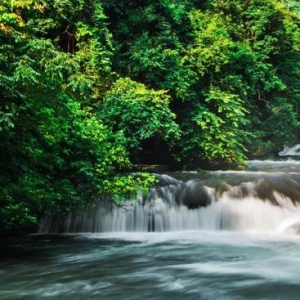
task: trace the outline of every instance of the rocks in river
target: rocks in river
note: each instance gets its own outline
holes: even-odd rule
[[[191,180],[186,183],[185,186],[182,199],[182,203],[190,209],[194,209],[200,207],[204,207],[210,204],[212,199],[211,194],[210,196],[207,190],[207,189],[200,180]]]
[[[209,195],[207,188],[203,185],[202,181],[198,179],[190,180],[186,182],[181,181],[174,178],[170,176],[163,174],[165,175],[157,175],[159,181],[157,185],[155,191],[154,189],[146,200],[148,202],[155,198],[159,197],[166,200],[169,204],[178,205],[184,205],[190,209],[201,207],[205,207],[211,203],[211,195]]]

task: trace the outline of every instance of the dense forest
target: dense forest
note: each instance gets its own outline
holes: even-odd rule
[[[285,145],[292,145],[299,141],[300,101],[300,6],[297,1],[262,0],[60,0],[1,0],[0,8],[0,234],[35,231],[43,214],[57,212],[64,213],[87,204],[101,195],[109,196],[118,203],[123,199],[132,197],[137,189],[144,190],[155,181],[150,174],[131,172],[133,164],[172,164],[176,162],[186,163],[199,160],[236,162],[256,157],[269,157],[275,154]]]

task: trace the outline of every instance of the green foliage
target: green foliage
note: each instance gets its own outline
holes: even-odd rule
[[[0,33],[1,49],[0,62],[1,66],[0,81],[2,100],[0,110],[0,150],[1,154],[0,161],[1,170],[0,177],[0,219],[1,233],[19,231],[30,231],[35,229],[41,216],[46,213],[64,212],[83,206],[103,195],[123,198],[140,188],[144,190],[151,181],[151,175],[143,184],[138,177],[121,176],[117,173],[130,166],[126,147],[127,141],[121,132],[114,132],[101,121],[95,111],[99,104],[100,93],[109,88],[110,66],[109,60],[111,48],[107,43],[110,37],[103,22],[104,18],[99,3],[91,5],[97,15],[85,16],[76,22],[73,18],[76,12],[71,14],[64,8],[75,3],[66,0],[63,6],[61,2],[44,2],[43,7],[36,5],[34,1],[7,1],[1,7]],[[45,38],[52,32],[44,32],[41,38],[32,24],[41,21],[44,13],[45,24],[53,20],[46,17],[55,17],[57,30],[67,21],[71,23],[65,27],[78,31],[77,46],[76,53],[72,53],[69,42],[65,45],[58,39]],[[78,11],[86,9],[87,3],[83,2]],[[48,12],[50,8],[55,10],[56,14]]]
[[[197,79],[190,88],[195,90],[196,99],[189,99],[192,109],[188,111],[184,121],[182,122],[183,132],[182,155],[187,158],[199,158],[213,160],[240,161],[245,159],[244,151],[245,151],[244,143],[248,136],[247,132],[244,129],[248,123],[246,118],[247,110],[245,102],[247,94],[247,87],[241,76],[231,71],[231,65],[234,58],[237,47],[231,35],[232,25],[228,24],[229,18],[223,18],[222,15],[212,12],[204,12],[197,10],[193,10],[190,14],[191,23],[194,36],[194,43],[186,52],[182,59],[185,67],[190,69],[189,73],[196,77]]]
[[[149,192],[149,187],[154,185],[157,181],[156,177],[148,173],[143,173],[133,173],[125,175],[121,175],[117,176],[112,180],[105,180],[103,183],[105,188],[103,192],[105,196],[105,191],[109,195],[114,203],[121,206],[125,199],[130,199],[128,200],[136,199],[139,194],[144,196]]]
[[[194,35],[194,46],[189,51],[186,60],[195,68],[197,73],[203,76],[207,73],[211,72],[212,74],[221,72],[221,67],[229,63],[232,50],[234,45],[227,28],[226,19],[223,19],[221,15],[207,12],[205,13],[198,10],[195,10],[190,13],[191,24]]]
[[[116,133],[122,131],[126,138],[126,142],[129,149],[139,148],[142,141],[159,134],[164,140],[171,141],[179,137],[179,130],[175,120],[175,114],[170,111],[169,106],[169,97],[164,90],[154,91],[156,90],[148,89],[144,85],[131,80],[128,78],[122,78],[117,80],[110,91],[106,95],[101,110],[100,115],[106,124],[115,129]]]
[[[272,112],[266,124],[267,128],[266,132],[272,132],[272,134],[283,141],[287,144],[293,144],[293,135],[288,135],[286,131],[290,128],[299,128],[299,120],[297,115],[297,111],[292,103],[291,103],[285,98],[277,97],[279,98],[275,98],[273,102],[269,104],[269,110]]]
[[[201,129],[201,132],[199,133],[198,144],[203,150],[205,157],[211,160],[216,160],[220,159],[231,162],[238,161],[242,161],[246,158],[242,154],[244,149],[243,144],[243,137],[246,133],[240,129],[241,125],[245,125],[248,123],[245,116],[247,111],[243,106],[241,100],[238,95],[223,92],[218,88],[212,88],[209,91],[205,98],[206,106],[199,105],[198,112],[194,115],[194,120]],[[207,107],[213,107],[210,109]]]
[[[34,230],[42,214],[58,211],[62,213],[85,205],[101,195],[110,196],[119,204],[123,198],[132,198],[138,189],[144,191],[154,183],[154,177],[148,174],[131,175],[126,173],[130,168],[129,154],[137,150],[144,154],[143,146],[153,138],[165,141],[174,157],[185,162],[198,159],[231,162],[243,160],[249,157],[274,154],[285,143],[292,144],[298,142],[300,102],[300,11],[298,1],[260,0],[248,1],[240,0],[224,1],[212,0],[200,1],[168,0],[150,1],[100,0],[96,1],[76,0],[42,0],[2,0],[0,6],[0,225],[1,230]]]

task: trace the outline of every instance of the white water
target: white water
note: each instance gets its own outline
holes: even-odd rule
[[[128,212],[116,208],[108,211],[104,208],[99,208],[97,212],[92,216],[85,215],[72,220],[69,219],[66,228],[66,232],[141,232],[154,231],[158,232],[167,231],[198,230],[228,230],[263,233],[282,232],[286,230],[290,227],[300,227],[300,207],[293,204],[291,200],[275,194],[276,198],[283,206],[276,206],[267,201],[263,201],[253,196],[242,199],[231,198],[226,193],[223,196],[206,207],[202,207],[195,209],[188,209],[185,205],[174,206],[170,206],[162,198],[157,198],[150,204],[144,206],[136,204],[132,211]]]
[[[179,299],[192,300],[246,300],[258,299],[265,300],[298,300],[300,293],[300,237],[300,162],[253,161],[249,163],[250,172],[208,172],[205,176],[194,173],[183,173],[185,177],[177,180],[166,175],[162,176],[163,182],[151,191],[146,199],[140,199],[136,202],[129,202],[121,209],[103,202],[98,209],[70,215],[65,221],[63,229],[68,234],[33,235],[22,243],[22,251],[26,251],[22,257],[11,252],[12,257],[0,257],[0,300],[47,300],[51,299],[70,300],[96,300],[101,299],[118,300],[122,299],[138,300],[142,299],[153,300]],[[56,221],[45,220],[44,231],[56,232]]]
[[[0,300],[7,300],[88,300],[108,299],[113,300],[138,300],[142,299],[153,300],[179,299],[183,300],[246,300],[258,299],[265,300],[299,300],[300,286],[299,282],[300,272],[300,241],[298,236],[272,235],[268,234],[261,235],[224,231],[198,231],[158,232],[125,232],[61,235],[39,235],[31,236],[31,240],[24,241],[23,247],[29,252],[23,257],[14,257],[3,261],[0,256]]]
[[[217,231],[224,230],[261,233],[300,233],[300,161],[249,161],[249,171],[236,171],[232,172],[222,171],[208,172],[205,178],[200,174],[193,172],[180,173],[186,176],[193,176],[182,180],[176,179],[168,175],[159,175],[160,185],[151,190],[147,198],[129,202],[121,209],[108,203],[101,203],[97,209],[78,213],[74,213],[67,218],[63,226],[63,232],[69,233],[82,232],[170,232],[189,230],[204,230]],[[41,232],[49,232],[49,220],[45,219]],[[211,182],[217,178],[218,182]]]
[[[299,156],[300,154],[300,144],[297,144],[289,148],[288,146],[284,146],[284,149],[278,153],[280,157],[281,156]]]

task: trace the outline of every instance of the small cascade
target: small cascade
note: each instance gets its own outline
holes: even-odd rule
[[[136,203],[130,211],[126,211],[116,208],[108,210],[103,206],[93,213],[73,214],[66,221],[64,229],[65,232],[123,232],[127,231],[132,232],[152,232],[192,230],[230,230],[267,232],[268,231],[276,231],[280,224],[290,219],[293,219],[300,215],[300,208],[295,206],[288,200],[290,208],[277,206],[254,197],[249,197],[242,199],[234,199],[224,196],[206,207],[202,207],[190,209],[184,205],[180,205],[170,206],[160,198],[157,198],[147,205],[143,205]],[[277,198],[282,198],[278,194]]]
[[[300,144],[297,144],[293,146],[289,148],[290,147],[284,146],[284,149],[278,153],[280,157],[281,156],[299,156],[300,154]]]
[[[259,172],[254,176],[253,172],[238,173],[214,172],[205,177],[195,173],[181,174],[185,179],[180,179],[167,175],[157,175],[159,183],[151,189],[147,197],[141,197],[135,201],[127,201],[121,209],[110,202],[101,202],[96,209],[70,214],[60,226],[51,218],[45,219],[40,227],[42,232],[132,232],[153,232],[195,230],[224,230],[262,232],[286,232],[288,228],[299,232],[300,224],[300,180],[299,173],[271,174]]]
[[[295,218],[291,218],[284,220],[278,228],[277,231],[280,233],[294,233],[299,234],[300,232],[300,217],[298,216]]]

